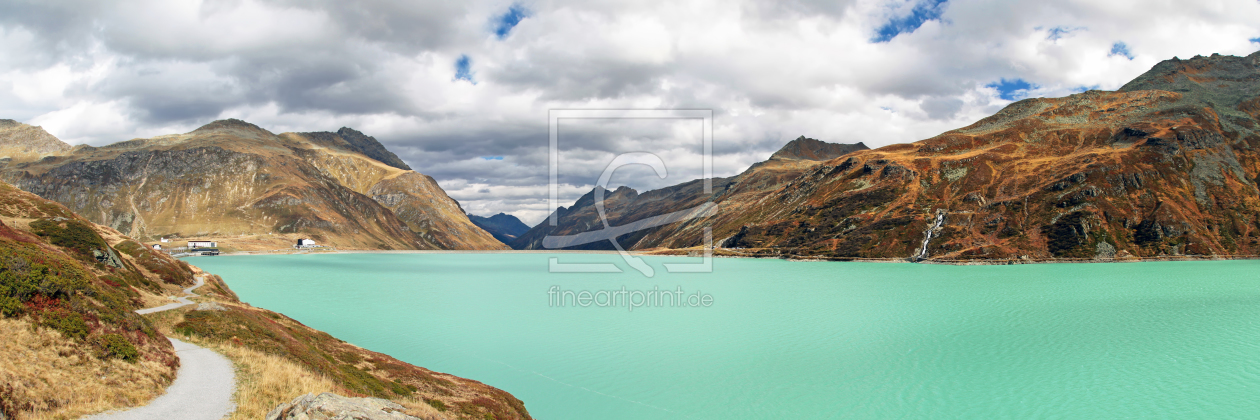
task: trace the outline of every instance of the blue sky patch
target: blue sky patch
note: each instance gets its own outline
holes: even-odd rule
[[[876,34],[872,41],[877,43],[889,41],[901,33],[910,33],[916,30],[924,23],[930,20],[935,20],[939,19],[944,10],[947,0],[920,0],[920,2],[914,7],[909,15],[901,17],[895,17],[877,29]]]
[[[460,56],[455,63],[455,74],[454,81],[464,80],[476,85],[476,83],[473,78],[473,73],[471,70],[471,59],[466,54]]]
[[[1253,43],[1260,43],[1260,37],[1256,37],[1258,38],[1250,38],[1249,41]]]
[[[529,10],[518,3],[514,3],[505,14],[499,16],[494,19],[494,33],[499,39],[503,39],[507,37],[512,29],[524,19],[530,16]]]
[[[1080,93],[1085,92],[1091,90],[1096,90],[1100,88],[1100,84],[1094,84],[1096,85],[1088,86],[1080,86],[1073,89],[1074,93]]]
[[[1117,56],[1117,55],[1125,57],[1130,60],[1134,58],[1127,45],[1123,42],[1115,42],[1112,46],[1108,56]]]
[[[482,159],[488,161],[492,160],[496,160],[500,161],[504,159],[504,156],[483,156]]]
[[[1047,40],[1052,41],[1056,41],[1065,37],[1073,32],[1084,29],[1086,28],[1081,27],[1073,27],[1058,26],[1050,28],[1047,32]]]
[[[1022,99],[1028,96],[1028,91],[1038,87],[1022,79],[1007,79],[1003,78],[998,82],[993,82],[984,86],[994,88],[998,90],[1000,99],[1015,101],[1014,100]]]

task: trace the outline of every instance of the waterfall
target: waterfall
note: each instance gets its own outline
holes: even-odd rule
[[[937,211],[937,215],[934,224],[924,232],[925,236],[920,251],[910,259],[913,261],[920,261],[927,258],[929,242],[944,223],[946,211],[942,209]]]

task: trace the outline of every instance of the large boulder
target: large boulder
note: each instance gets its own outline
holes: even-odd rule
[[[404,407],[396,403],[387,400],[376,398],[365,398],[345,397],[332,393],[326,392],[318,395],[306,394],[298,397],[288,404],[282,404],[266,415],[265,420],[422,420],[402,413]]]

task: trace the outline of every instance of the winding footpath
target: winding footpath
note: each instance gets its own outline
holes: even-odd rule
[[[172,343],[180,360],[180,366],[176,378],[165,393],[144,406],[124,411],[119,411],[84,417],[89,420],[156,420],[163,419],[216,420],[224,418],[235,410],[235,405],[232,401],[235,383],[235,373],[233,364],[223,356],[211,350],[168,337]],[[187,297],[179,297],[178,302],[154,308],[136,310],[141,315],[169,310],[193,304]],[[184,290],[186,294],[196,295],[192,291],[205,283],[199,275],[196,284]]]

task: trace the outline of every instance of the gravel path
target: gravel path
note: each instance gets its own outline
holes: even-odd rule
[[[144,406],[124,411],[108,413],[85,417],[90,420],[157,420],[162,419],[217,420],[227,416],[235,410],[235,405],[232,401],[235,383],[235,371],[232,362],[214,351],[175,339],[168,338],[173,344],[181,364],[176,378],[163,395]],[[164,311],[192,304],[186,297],[181,297],[178,302],[155,308],[143,309],[135,312],[142,314]],[[204,284],[203,278],[197,277],[197,284],[183,291],[192,295],[192,290]]]
[[[178,303],[173,303],[158,307],[137,310],[135,312],[142,315],[169,310],[192,304],[194,303],[186,297],[177,297]],[[196,295],[192,291],[200,286],[204,285],[204,279],[200,276],[196,276],[196,284],[182,291],[186,294]]]

